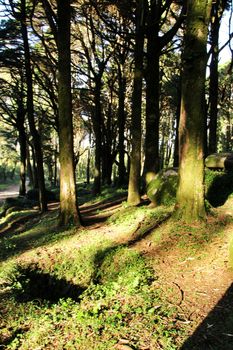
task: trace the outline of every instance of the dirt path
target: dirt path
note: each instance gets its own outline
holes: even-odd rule
[[[4,201],[6,198],[11,197],[17,197],[19,194],[19,185],[17,185],[13,184],[15,185],[11,185],[6,189],[2,191],[0,191],[0,202]]]
[[[229,265],[229,246],[233,236],[233,224],[231,219],[225,228],[223,235],[217,235],[211,240],[197,253],[188,255],[188,253],[183,260],[185,249],[176,244],[170,247],[165,244],[160,249],[152,243],[149,236],[135,245],[135,248],[151,260],[158,277],[158,287],[162,289],[172,305],[179,307],[180,319],[176,320],[175,327],[186,327],[188,335],[187,339],[180,349],[185,350],[233,350],[233,273]],[[219,219],[226,220],[229,216],[233,217],[233,200],[231,197],[223,206],[216,209]],[[187,245],[186,250],[188,252],[189,247]]]

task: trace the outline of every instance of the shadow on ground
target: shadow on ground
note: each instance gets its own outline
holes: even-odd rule
[[[214,208],[224,205],[228,198],[233,192],[233,174],[232,172],[228,172],[226,173],[220,173],[216,175],[210,186],[207,191],[206,197],[209,202]]]
[[[194,332],[185,342],[182,346],[181,350],[233,350],[233,285],[232,283],[223,297],[219,301],[216,305],[204,320],[198,327]]]
[[[46,300],[50,302],[55,303],[61,298],[70,298],[78,302],[80,296],[85,289],[71,282],[64,279],[60,279],[48,273],[46,273],[38,269],[30,268],[30,266],[26,268],[18,267],[19,276],[17,281],[21,287],[19,290],[15,290],[16,299],[19,301],[28,301],[38,299]]]

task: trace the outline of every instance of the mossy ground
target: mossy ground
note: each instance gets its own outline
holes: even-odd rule
[[[77,349],[84,350],[127,349],[194,349],[194,343],[199,344],[196,349],[230,349],[230,337],[222,336],[220,342],[213,344],[213,333],[230,333],[228,328],[233,326],[233,319],[227,313],[225,329],[218,327],[218,314],[214,316],[214,328],[204,325],[199,333],[192,335],[199,325],[218,304],[220,298],[224,299],[224,293],[231,285],[232,276],[229,269],[228,258],[229,241],[233,227],[231,216],[223,211],[210,217],[207,224],[188,226],[171,219],[172,207],[148,208],[147,204],[136,208],[128,208],[125,203],[113,202],[108,194],[107,198],[99,198],[97,202],[90,202],[80,207],[84,218],[89,225],[78,230],[74,227],[62,232],[57,226],[57,211],[52,211],[24,225],[19,232],[12,231],[0,239],[0,331],[1,347],[7,349]],[[203,346],[203,338],[206,342]]]

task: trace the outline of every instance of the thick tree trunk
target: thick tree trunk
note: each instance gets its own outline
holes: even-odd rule
[[[154,178],[160,167],[159,154],[159,121],[160,117],[159,104],[160,77],[159,64],[160,51],[159,34],[159,7],[157,2],[152,2],[149,7],[147,19],[147,44],[146,67],[146,123],[145,146],[145,160],[143,173],[146,185]]]
[[[134,78],[133,88],[132,103],[132,109],[131,132],[131,148],[130,165],[130,169],[128,191],[128,196],[127,201],[129,205],[136,205],[140,203],[140,183],[141,161],[141,115],[142,93],[143,60],[144,36],[144,0],[138,0],[137,4],[136,15],[136,31],[134,59],[135,59]]]
[[[32,136],[37,168],[37,172],[39,192],[39,198],[40,210],[43,212],[47,210],[47,205],[45,191],[44,171],[43,166],[43,157],[40,136],[36,128],[35,123],[34,115],[33,92],[32,70],[31,67],[31,58],[29,46],[27,29],[26,20],[26,5],[25,0],[21,0],[21,31],[23,40],[25,61],[25,67],[27,90],[27,112],[29,124],[30,131]]]
[[[59,138],[60,172],[60,225],[66,225],[71,224],[80,225],[80,221],[77,204],[74,164],[73,141],[72,107],[71,84],[71,64],[70,41],[70,19],[71,11],[70,0],[65,1],[57,0],[58,28],[58,90],[59,112]]]
[[[201,220],[205,219],[206,215],[204,201],[204,171],[203,152],[204,130],[204,110],[203,99],[205,92],[205,76],[207,59],[206,48],[211,5],[212,1],[210,0],[201,1],[197,0],[188,0],[187,20],[183,58],[182,92],[181,109],[179,131],[179,156],[180,160],[179,175],[179,183],[177,195],[177,215],[184,221],[189,222]]]
[[[102,157],[102,180],[103,184],[111,185],[112,181],[112,173],[113,161],[110,147],[108,146],[110,145],[105,144],[104,147],[104,151]]]

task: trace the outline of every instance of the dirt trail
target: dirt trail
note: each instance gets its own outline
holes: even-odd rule
[[[177,325],[187,327],[189,336],[186,341],[180,349],[185,350],[233,350],[233,273],[229,265],[229,244],[233,237],[233,224],[231,219],[224,229],[224,235],[220,235],[215,237],[196,254],[188,256],[182,259],[183,250],[176,244],[170,248],[165,246],[160,250],[151,242],[149,236],[134,246],[151,260],[158,277],[158,287],[163,289],[171,303],[179,308],[180,312],[180,320],[177,321]],[[216,209],[219,219],[227,220],[227,217],[233,217],[233,200],[231,197],[223,206]]]
[[[19,194],[19,185],[17,185],[13,184],[15,185],[11,185],[6,189],[2,191],[0,191],[0,202],[4,201],[6,198],[11,197],[17,197]]]

